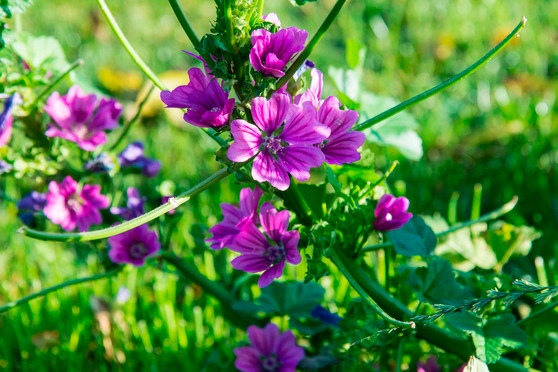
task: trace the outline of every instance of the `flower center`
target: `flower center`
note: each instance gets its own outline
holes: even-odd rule
[[[129,253],[130,257],[135,258],[142,258],[146,255],[147,251],[147,250],[144,244],[140,243],[133,243],[129,248]]]
[[[212,108],[208,111],[213,112],[218,112],[222,109],[221,108],[216,106]]]
[[[84,201],[79,195],[75,194],[69,197],[66,202],[66,205],[68,209],[74,212],[79,213],[83,207]]]
[[[284,260],[286,255],[285,248],[281,245],[276,245],[274,244],[269,247],[267,251],[267,256],[270,263],[271,265],[276,264]]]
[[[280,138],[273,136],[275,137],[269,137],[265,139],[264,146],[274,155],[281,151],[284,147]]]
[[[261,356],[261,366],[264,372],[273,372],[277,371],[280,366],[280,363],[278,362],[275,354],[272,354],[266,357]]]
[[[385,217],[386,222],[387,221],[391,221],[393,219],[393,215],[392,217],[391,213],[387,213]]]

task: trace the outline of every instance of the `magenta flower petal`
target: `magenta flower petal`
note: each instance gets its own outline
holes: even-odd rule
[[[325,156],[321,150],[315,147],[293,146],[287,146],[282,152],[277,155],[279,160],[286,171],[299,181],[305,181],[310,178],[309,170],[313,167],[318,167],[325,161]]]
[[[252,102],[252,107],[251,111],[256,125],[269,136],[270,136],[279,128],[286,118],[292,105],[290,103],[290,97],[285,94],[274,94],[270,100],[267,100],[263,97],[256,97]]]
[[[315,108],[319,108],[321,105],[321,100],[323,84],[323,73],[316,68],[311,69],[311,76],[312,78],[310,88],[305,92],[296,96],[294,99],[294,104],[301,105],[305,102],[310,102]]]
[[[262,204],[260,214],[260,221],[263,229],[266,234],[274,241],[280,245],[282,236],[287,233],[290,215],[288,211],[286,210],[279,212],[273,207],[271,203],[267,202]]]
[[[285,257],[287,262],[294,265],[298,265],[302,259],[300,253],[298,249],[298,244],[300,236],[298,231],[293,230],[285,233],[281,238],[283,245],[285,249],[286,256]]]
[[[276,350],[277,356],[278,359],[282,360],[282,367],[289,367],[294,369],[303,358],[305,354],[303,349],[299,347],[291,347],[296,344],[296,339],[292,331],[288,330],[279,337],[278,346]]]
[[[266,15],[263,15],[262,18],[264,21],[269,22],[274,24],[278,27],[281,27],[281,22],[277,14],[273,12]]]
[[[356,111],[350,110],[340,110],[340,103],[336,97],[331,96],[326,99],[319,108],[318,115],[318,122],[326,125],[332,130],[328,140],[332,140],[335,138],[344,134],[350,130],[358,120],[359,115]]]
[[[263,143],[263,139],[259,128],[245,121],[246,120],[234,120],[231,125],[231,131],[232,135],[235,140],[228,150],[227,155],[229,159],[235,162],[243,162],[248,160],[254,156],[259,152],[260,147]]]
[[[4,121],[5,122],[0,122],[0,148],[6,146],[11,138],[12,133],[13,121],[13,117],[11,116],[7,116]]]
[[[292,59],[294,55],[304,49],[304,44],[308,35],[305,30],[300,30],[294,27],[282,29],[273,34],[266,30],[262,29],[254,30],[251,35],[252,48],[250,54],[250,61],[254,68],[266,76],[273,76],[278,78],[284,76],[283,70]]]
[[[365,142],[365,135],[361,132],[352,131],[338,136],[331,140],[328,140],[321,150],[325,156],[325,161],[329,164],[341,165],[343,164],[356,162],[362,158],[358,150]]]
[[[280,333],[279,329],[274,323],[268,323],[263,330],[255,326],[249,326],[247,332],[249,340],[252,345],[260,354],[267,355],[274,353],[277,350]]]
[[[290,182],[288,174],[284,166],[280,163],[267,151],[263,151],[257,155],[254,161],[252,169],[252,177],[259,182],[269,182],[274,187],[283,191],[289,188]]]
[[[242,229],[229,245],[229,249],[240,253],[265,255],[266,252],[269,246],[269,242],[265,236],[257,227],[254,223],[247,220]]]
[[[319,123],[317,119],[317,112],[315,107],[308,103],[305,103],[302,107],[300,106],[292,105],[281,135],[281,139],[293,145],[311,145],[325,140],[330,134],[331,130],[326,126]]]
[[[251,273],[256,273],[260,272],[269,268],[269,262],[267,258],[262,255],[248,254],[244,254],[232,260],[231,264],[236,270],[240,270]]]
[[[260,365],[261,361],[260,358],[260,354],[255,348],[251,347],[243,347],[241,348],[237,348],[234,350],[235,356],[236,354],[235,367],[239,370],[245,372],[261,372]]]
[[[283,259],[263,272],[258,281],[258,285],[260,288],[264,288],[273,282],[273,280],[281,277],[283,273],[285,265],[285,261]]]

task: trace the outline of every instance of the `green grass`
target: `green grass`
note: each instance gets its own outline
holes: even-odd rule
[[[501,2],[473,0],[386,1],[352,0],[311,57],[320,67],[344,65],[344,39],[353,38],[367,46],[364,83],[371,91],[403,100],[431,87],[476,60],[525,15],[529,22],[517,42],[490,62],[488,66],[455,87],[410,110],[421,124],[419,132],[424,141],[425,157],[417,163],[403,159],[393,150],[375,148],[377,169],[382,170],[395,158],[402,163],[390,179],[403,181],[414,212],[445,215],[452,193],[459,192],[458,218],[469,219],[474,183],[482,184],[482,212],[494,209],[518,194],[520,204],[510,217],[513,222],[530,224],[544,232],[527,261],[538,255],[545,257],[552,282],[558,245],[557,107],[556,101],[558,65],[556,31],[557,1],[529,1]],[[242,330],[234,330],[224,318],[219,305],[195,286],[155,267],[127,268],[115,278],[68,288],[0,315],[0,368],[8,371],[87,370],[163,371],[172,368],[187,370],[230,370],[233,360],[232,350],[245,336]],[[19,225],[14,204],[3,203],[0,212],[0,297],[1,304],[64,281],[101,272],[106,243],[95,244],[96,250],[73,244],[47,243],[25,239],[15,233]],[[111,33],[93,1],[69,3],[61,0],[39,1],[21,19],[22,28],[34,34],[51,34],[59,39],[70,60],[83,57],[85,64],[78,73],[100,85],[97,73],[105,65],[121,71],[138,71]],[[169,178],[182,191],[218,169],[213,156],[215,145],[193,128],[182,130],[168,124],[163,115],[144,120],[129,136],[145,140],[148,154],[164,162],[160,177],[146,181],[134,175],[118,182],[147,191]],[[190,67],[192,61],[179,50],[192,48],[166,2],[141,1],[127,2],[107,1],[133,45],[156,72]],[[209,227],[220,219],[219,202],[235,202],[240,188],[230,178],[180,207],[183,214],[173,233],[172,248],[177,254],[194,259],[197,267],[211,278],[219,278],[212,261],[223,261],[221,256],[197,245],[191,226]],[[275,5],[285,27],[295,25],[313,32],[334,2],[323,0],[294,9],[286,1],[265,3],[268,11]],[[209,29],[215,6],[208,0],[182,3],[199,36]],[[343,304],[349,300],[346,282],[335,277],[325,279],[326,299]],[[91,304],[98,298],[110,305],[111,332],[104,336],[97,316]],[[129,301],[121,305],[113,302],[119,288],[125,285],[133,293]],[[129,106],[136,91],[115,92]],[[290,269],[289,278],[302,279],[305,263],[295,270]],[[223,283],[229,286],[233,271],[228,265]],[[6,193],[16,196],[20,191],[8,183]],[[57,332],[49,346],[44,348],[48,332]]]

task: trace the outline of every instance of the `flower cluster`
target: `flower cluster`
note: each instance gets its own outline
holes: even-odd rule
[[[262,329],[255,326],[250,326],[247,331],[248,337],[251,345],[234,349],[236,357],[235,366],[238,370],[245,372],[275,371],[288,372],[294,372],[298,364],[305,357],[305,350],[297,345],[295,335],[289,330],[285,332],[281,333],[278,327],[273,323],[269,323]]]
[[[295,265],[301,263],[301,257],[298,247],[299,235],[298,231],[287,231],[289,223],[290,213],[286,210],[279,212],[268,202],[263,203],[258,214],[258,204],[262,193],[256,186],[253,191],[248,188],[241,190],[241,204],[240,209],[225,203],[221,205],[224,217],[222,222],[209,229],[214,236],[207,240],[213,249],[220,249],[226,247],[242,255],[232,260],[231,264],[236,269],[251,273],[263,272],[257,284],[262,288],[272,283],[274,279],[281,277],[285,266],[285,261]],[[263,233],[258,227],[262,227]]]

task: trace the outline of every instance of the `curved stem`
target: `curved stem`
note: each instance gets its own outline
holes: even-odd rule
[[[437,233],[436,232],[436,236],[442,236],[476,224],[496,219],[506,214],[512,210],[516,205],[518,201],[518,197],[514,196],[512,200],[508,202],[499,208],[484,215],[483,215],[477,219],[468,221],[455,225],[444,231]],[[373,251],[393,246],[394,243],[388,242],[378,244],[369,246],[362,249],[363,252],[369,251]]]
[[[474,72],[488,61],[505,47],[523,28],[526,22],[526,18],[524,16],[521,21],[511,33],[502,41],[475,63],[459,73],[438,85],[420,94],[393,107],[385,111],[366,121],[355,126],[354,130],[362,131],[369,128],[378,123],[436,94],[450,87],[456,83]]]
[[[209,294],[218,300],[223,308],[223,316],[227,317],[234,323],[240,327],[245,328],[251,325],[263,325],[262,320],[248,313],[238,311],[233,308],[233,305],[237,300],[228,289],[221,286],[217,283],[209,279],[204,275],[198,271],[195,267],[173,253],[169,252],[162,255],[162,258],[173,266],[186,278],[201,287],[205,293]]]
[[[138,54],[132,46],[120,28],[107,5],[106,4],[105,0],[96,0],[102,12],[114,33],[122,45],[136,64],[144,73],[158,88],[162,90],[166,90],[166,88],[162,82],[158,79],[156,75],[143,60]]]
[[[388,322],[398,327],[411,328],[415,328],[416,324],[413,322],[408,322],[400,321],[392,317],[381,308],[367,292],[362,287],[357,279],[353,276],[349,267],[355,266],[354,262],[348,258],[344,257],[342,253],[338,253],[333,247],[330,252],[332,252],[331,259],[347,279],[352,287],[358,292],[362,299],[366,301],[379,316]]]
[[[51,233],[35,230],[24,226],[19,229],[18,232],[35,239],[41,240],[64,241],[88,241],[102,239],[122,233],[144,224],[174,209],[188,201],[192,197],[200,193],[228,176],[230,173],[228,168],[223,168],[214,174],[187,191],[176,197],[172,198],[166,203],[138,217],[115,226],[103,229],[93,231],[78,233]]]
[[[186,34],[196,49],[200,45],[200,41],[198,37],[188,21],[182,9],[176,0],[169,0],[169,4],[170,4],[175,15]]]
[[[56,85],[57,85],[67,76],[74,70],[80,66],[84,63],[82,59],[78,59],[69,66],[66,71],[65,71],[58,77],[45,89],[36,97],[31,106],[35,107],[41,99],[52,91]]]
[[[312,52],[314,48],[324,35],[332,23],[339,13],[344,4],[345,4],[346,0],[338,0],[328,15],[305,48],[289,68],[283,77],[279,79],[277,86],[277,90],[283,87],[295,73],[298,69],[306,60]]]
[[[101,274],[99,274],[87,277],[70,280],[45,289],[41,291],[27,296],[15,301],[8,303],[0,308],[0,313],[6,312],[11,309],[26,303],[36,298],[42,297],[52,292],[71,286],[91,281],[93,281],[113,276],[122,270],[121,266],[120,268]]]
[[[125,137],[134,123],[139,119],[142,110],[149,98],[154,89],[154,85],[152,85],[150,89],[143,100],[142,100],[138,106],[137,112],[136,113],[132,119],[125,125],[119,136],[112,146],[111,146],[109,150],[111,151],[115,149]]]

